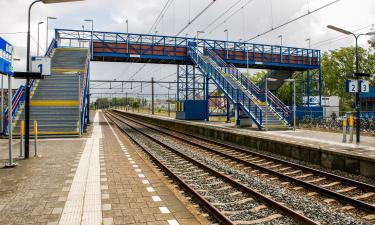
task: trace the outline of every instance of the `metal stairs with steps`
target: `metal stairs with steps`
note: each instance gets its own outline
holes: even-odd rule
[[[81,129],[82,91],[85,85],[85,76],[87,72],[87,64],[89,57],[88,49],[64,48],[56,48],[52,54],[51,59],[51,68],[52,74],[39,81],[30,100],[30,134],[33,133],[33,120],[38,121],[38,130],[40,135],[81,135]],[[19,134],[20,128],[20,121],[24,119],[23,105],[15,117],[13,125],[15,135]]]
[[[274,128],[284,129],[288,128],[289,122],[288,118],[290,113],[284,104],[279,100],[269,91],[267,94],[268,101],[266,105],[265,96],[265,92],[249,80],[236,68],[232,65],[227,63],[223,60],[213,51],[209,49],[205,49],[204,52],[206,55],[210,56],[211,63],[215,64],[215,67],[221,70],[224,74],[226,79],[234,86],[242,91],[247,97],[251,98],[256,105],[261,108],[263,113],[262,120],[263,124],[266,124],[266,117],[267,119],[267,126]],[[267,117],[266,114],[266,109],[267,111]]]

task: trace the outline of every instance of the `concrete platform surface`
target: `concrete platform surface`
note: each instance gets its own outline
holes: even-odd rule
[[[42,139],[38,142],[40,158],[32,157],[28,160],[16,160],[18,166],[10,169],[0,168],[0,225],[36,224],[41,225],[75,225],[88,224],[93,225],[130,224],[140,224],[155,225],[159,224],[172,225],[190,225],[201,224],[196,218],[168,187],[166,179],[156,172],[137,152],[129,140],[119,133],[116,127],[109,125],[103,116],[98,113],[93,118],[94,123],[90,127],[91,133],[86,137],[78,138]],[[7,140],[0,140],[0,161],[3,165],[7,157]],[[18,156],[18,143],[14,141],[15,155]]]

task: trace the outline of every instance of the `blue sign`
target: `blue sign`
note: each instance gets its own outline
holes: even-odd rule
[[[12,73],[12,67],[11,63],[12,57],[12,45],[0,37],[0,73],[8,75],[11,75]]]

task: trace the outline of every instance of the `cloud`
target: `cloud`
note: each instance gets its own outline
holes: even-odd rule
[[[66,3],[46,5],[39,3],[34,6],[32,13],[32,35],[35,40],[37,36],[37,22],[46,20],[46,16],[53,16],[59,19],[50,22],[50,38],[52,38],[54,28],[80,29],[83,23],[88,30],[90,25],[82,20],[89,18],[95,20],[95,29],[99,30],[125,32],[125,19],[129,19],[129,31],[135,33],[147,33],[162,9],[167,0],[87,0],[83,2]],[[279,44],[278,35],[282,34],[284,43],[290,46],[307,47],[305,40],[308,36],[313,44],[341,35],[325,28],[327,24],[333,24],[350,30],[354,30],[375,23],[375,1],[371,0],[356,1],[352,0],[343,0],[326,8],[254,40],[255,43],[274,44]],[[225,39],[224,29],[229,28],[229,39],[236,40],[243,38],[249,38],[298,16],[326,4],[333,0],[311,0],[307,1],[295,0],[254,0],[236,14],[223,25],[223,19],[251,0],[242,0],[234,9],[218,20],[209,30],[219,24],[221,25],[210,34],[206,30],[205,37],[216,39]],[[212,0],[175,0],[157,26],[158,34],[174,35]],[[1,15],[0,33],[25,32],[27,28],[27,9],[32,0],[0,0],[0,7],[3,11]],[[127,79],[138,70],[141,64],[112,63],[93,63],[92,74],[94,79],[112,79],[125,71],[120,79]],[[204,28],[219,15],[239,0],[217,0],[203,15],[183,32],[182,37],[188,32],[191,37],[195,35],[197,30]],[[26,43],[26,34],[0,34],[16,46],[16,55],[23,60],[15,67],[20,70],[25,67]],[[149,65],[134,78],[148,80],[152,75],[157,79],[176,71],[176,66],[165,66]],[[341,40],[329,42],[316,46],[324,51],[340,47],[353,45],[353,41],[350,37]],[[45,48],[46,38],[46,28],[44,24],[40,33],[40,41],[42,48]],[[360,41],[361,46],[366,46],[367,38],[363,37]],[[36,43],[32,41],[32,54],[36,53]]]

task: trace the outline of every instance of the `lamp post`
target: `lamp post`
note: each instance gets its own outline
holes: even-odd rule
[[[25,90],[25,94],[26,98],[25,103],[25,159],[29,159],[29,143],[30,115],[30,78],[26,78]],[[30,73],[30,37],[31,37],[30,33],[30,29],[31,11],[33,5],[39,2],[43,2],[45,4],[49,4],[66,2],[81,1],[85,1],[83,0],[35,0],[29,5],[28,14],[28,21],[27,42],[27,48],[26,67],[26,71]]]
[[[40,48],[39,39],[40,41],[39,35],[40,37],[40,25],[44,23],[45,22],[39,22],[38,24],[38,28],[37,43],[37,56],[39,56]]]
[[[356,143],[358,144],[360,141],[360,93],[360,82],[359,77],[360,79],[359,71],[359,67],[358,48],[358,39],[360,36],[367,35],[375,35],[375,31],[370,32],[361,34],[354,34],[354,33],[341,28],[335,27],[337,26],[328,25],[327,28],[348,35],[353,35],[355,39],[355,57],[356,59],[355,64],[356,70],[355,74],[357,81],[359,90],[356,93],[355,106],[356,104],[356,115],[357,119],[356,128]]]
[[[266,102],[265,107],[265,131],[268,131],[268,81],[273,82],[277,80],[278,79],[272,78],[266,78],[265,81],[265,104]]]
[[[83,21],[87,22],[91,22],[91,44],[90,43],[91,47],[91,59],[93,59],[93,51],[94,53],[93,49],[94,45],[93,47],[93,35],[94,27],[94,23],[93,19],[86,19]]]
[[[293,129],[295,132],[296,128],[296,83],[295,79],[286,79],[283,81],[288,82],[293,82]]]
[[[312,39],[308,38],[304,41],[308,42],[308,46],[310,50],[311,47],[311,40]]]
[[[201,34],[206,33],[203,31],[197,31],[196,38],[197,40],[199,36],[199,34]]]
[[[225,29],[224,31],[226,34],[226,46],[225,44],[226,48],[226,58],[228,59],[229,52],[228,51],[228,42],[229,38],[228,29]]]
[[[9,147],[8,148],[9,158],[8,163],[5,164],[5,167],[14,167],[17,165],[13,160],[13,155],[12,151],[13,141],[12,133],[13,129],[13,120],[12,116],[13,112],[12,99],[12,78],[9,73],[8,76],[8,143]],[[20,61],[20,59],[18,59],[14,58],[14,49],[12,46],[11,53],[11,66],[12,66],[11,70],[12,72],[14,71],[13,67],[14,61]]]
[[[278,38],[280,38],[280,46],[284,45],[283,44],[283,35],[279,35]]]
[[[55,20],[58,18],[54,17],[47,17],[46,22],[46,52],[48,49],[48,40],[49,38],[48,39],[49,35],[49,20]]]
[[[127,53],[129,53],[129,22],[127,18],[125,21],[126,22],[126,26],[127,40]]]

